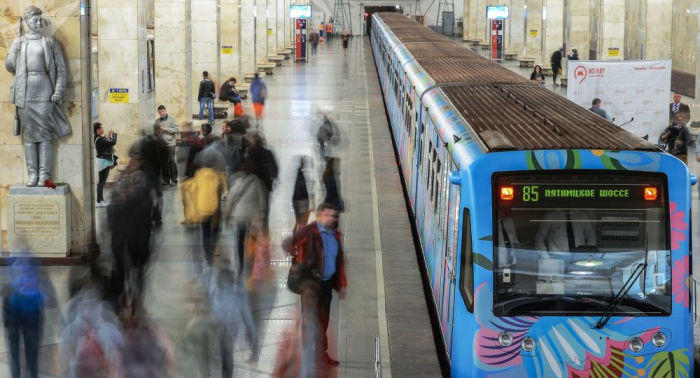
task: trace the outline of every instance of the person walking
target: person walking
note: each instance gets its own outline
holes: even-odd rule
[[[562,66],[561,64],[563,51],[563,47],[560,47],[558,50],[553,53],[550,60],[551,60],[551,65],[553,73],[553,86],[560,86],[556,82],[557,77]]]
[[[169,116],[164,105],[159,105],[158,108],[159,117],[154,124],[154,130],[157,134],[158,138],[162,141],[167,150],[167,161],[162,166],[162,171],[163,185],[177,186],[178,180],[178,174],[176,152],[176,143],[177,135],[180,131],[175,119]]]
[[[350,36],[348,31],[346,30],[344,30],[342,38],[342,42],[343,46],[344,56],[347,56],[349,42]]]
[[[308,297],[312,298],[316,305],[302,306],[302,317],[305,317],[304,312],[315,311],[320,327],[319,334],[315,341],[315,355],[317,363],[323,363],[327,366],[335,366],[340,363],[328,355],[327,333],[330,316],[330,312],[333,290],[337,291],[340,299],[344,299],[346,295],[347,280],[346,276],[342,244],[342,234],[336,228],[338,217],[338,209],[330,204],[323,203],[319,205],[316,212],[317,220],[298,230],[292,237],[291,249],[294,263],[306,265],[313,274],[303,285],[300,298],[303,303],[309,302]],[[309,326],[302,320],[302,328]]]
[[[340,213],[345,210],[344,206],[344,202],[341,196],[340,183],[340,158],[332,157],[326,161],[326,166],[322,176],[324,187],[326,191],[326,196],[324,202],[334,205]]]
[[[208,119],[210,124],[214,124],[214,114],[213,101],[216,97],[215,91],[215,86],[213,82],[209,77],[209,73],[207,71],[203,71],[203,78],[199,85],[198,100],[200,104],[200,109],[198,119],[203,121],[203,116],[205,107],[208,108],[209,115]]]
[[[326,25],[326,38],[328,42],[330,42],[332,38],[333,32],[333,24],[330,20]]]
[[[262,120],[264,109],[265,102],[267,98],[267,88],[265,84],[260,77],[258,72],[256,72],[250,86],[249,90],[251,94],[256,119],[259,129],[262,125]]]
[[[311,34],[310,36],[310,40],[309,40],[312,46],[312,54],[316,54],[319,41],[319,36],[318,32],[314,30]]]
[[[105,207],[110,204],[104,200],[103,191],[110,171],[117,163],[117,158],[114,154],[114,147],[117,142],[117,134],[111,128],[105,137],[105,130],[103,124],[99,122],[93,124],[94,132],[94,140],[99,173],[99,179],[97,187],[97,207]]]
[[[311,197],[308,190],[308,185],[304,170],[309,168],[310,164],[308,163],[309,157],[300,157],[299,165],[297,171],[292,198],[292,205],[295,216],[295,224],[293,227],[293,232],[307,225],[311,210]]]

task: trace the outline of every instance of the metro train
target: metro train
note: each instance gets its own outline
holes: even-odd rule
[[[691,187],[696,181],[683,162],[591,112],[397,13],[374,13],[370,40],[402,174],[422,251],[452,377],[693,377],[692,257],[690,227]]]

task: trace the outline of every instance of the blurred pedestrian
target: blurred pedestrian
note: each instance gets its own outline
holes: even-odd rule
[[[310,174],[310,158],[303,156],[299,158],[298,168],[297,166],[292,199],[292,205],[295,217],[295,223],[292,232],[296,232],[300,228],[307,225],[309,217],[311,212],[313,196],[308,192],[309,181],[306,176]]]
[[[174,345],[168,336],[155,320],[147,316],[147,312],[143,305],[141,300],[135,300],[128,305],[122,315],[124,342],[119,352],[121,357],[121,362],[114,377],[133,378],[151,377],[156,378],[176,377],[177,373],[175,368],[177,359]]]
[[[167,143],[163,139],[158,137],[160,126],[154,124],[154,130],[153,134],[145,134],[138,139],[134,146],[137,146],[140,155],[143,159],[143,164],[141,168],[145,175],[150,192],[153,199],[152,220],[155,226],[162,226],[162,214],[164,209],[163,192],[163,172],[168,164],[169,154]]]
[[[44,323],[45,308],[50,298],[41,288],[41,279],[38,268],[30,265],[26,259],[19,259],[13,263],[12,269],[15,273],[12,282],[2,290],[4,298],[2,303],[3,323],[9,357],[10,370],[12,378],[20,378],[21,374],[20,363],[20,342],[24,345],[25,364],[29,377],[35,378],[39,377],[38,365],[40,348]]]
[[[262,219],[267,210],[266,207],[268,194],[267,190],[262,182],[253,172],[254,167],[252,161],[246,159],[234,176],[232,180],[231,188],[226,197],[224,205],[223,214],[231,228],[235,229],[235,233],[238,259],[238,273],[243,274],[245,265],[245,246],[252,221]]]
[[[340,158],[332,157],[327,160],[325,169],[322,175],[323,184],[326,191],[326,196],[323,202],[325,203],[332,204],[339,212],[343,212],[345,210],[344,206],[344,202],[341,196],[340,183]]]
[[[169,116],[164,105],[159,105],[158,110],[159,116],[154,123],[156,135],[164,142],[164,146],[167,150],[167,161],[162,164],[162,171],[163,185],[177,186],[178,180],[177,157],[176,149],[177,137],[180,131],[175,119]]]
[[[274,184],[278,176],[278,167],[276,159],[273,152],[268,148],[264,136],[259,132],[251,134],[251,145],[248,151],[248,156],[253,166],[253,172],[263,183],[268,194],[266,198],[266,204],[265,208],[269,211],[270,207],[269,205],[272,191],[274,190]],[[269,223],[269,214],[265,213],[262,222],[263,229],[267,231]]]
[[[348,31],[344,29],[342,39],[342,43],[344,54],[344,56],[347,56],[348,51],[348,47],[350,38],[350,35]]]
[[[137,296],[143,293],[145,282],[144,269],[150,257],[150,239],[152,228],[151,220],[153,200],[150,194],[151,189],[144,168],[145,160],[138,143],[134,143],[129,152],[130,161],[120,178],[111,191],[111,202],[108,208],[108,220],[112,234],[112,253],[114,258],[113,285],[117,293],[121,294],[128,289],[131,295]]]
[[[556,83],[557,76],[562,73],[560,73],[560,71],[562,67],[561,60],[562,62],[563,47],[560,47],[558,50],[553,53],[550,60],[553,74],[553,86],[558,86],[560,85]]]
[[[256,72],[252,81],[249,88],[251,95],[258,129],[262,126],[262,121],[264,110],[265,102],[268,96],[267,89],[265,84],[260,77],[259,73]]]
[[[317,50],[317,45],[318,47],[320,37],[319,36],[318,32],[315,30],[313,30],[310,35],[309,40],[311,44],[312,48],[312,54],[316,54]]]
[[[111,128],[105,137],[105,129],[102,123],[96,121],[93,126],[94,130],[94,141],[99,173],[99,179],[97,187],[97,207],[105,207],[110,204],[104,200],[103,192],[110,170],[117,165],[117,157],[114,153],[114,147],[117,142],[117,134]]]
[[[189,145],[188,159],[187,159],[185,175],[189,178],[194,177],[195,167],[194,163],[195,157],[199,152],[201,152],[206,144],[211,144],[217,139],[212,133],[213,129],[212,125],[208,123],[205,123],[201,125],[199,132],[195,136],[188,139],[187,142]]]
[[[200,104],[200,108],[198,118],[199,120],[203,120],[204,109],[207,108],[208,110],[208,119],[210,124],[214,124],[215,120],[214,115],[213,101],[216,97],[216,91],[215,86],[212,80],[211,80],[207,71],[203,71],[202,77],[202,81],[200,82],[198,94],[198,101]]]
[[[328,366],[334,366],[340,364],[328,354],[327,332],[329,323],[332,297],[332,291],[336,289],[341,300],[345,297],[347,282],[345,271],[342,243],[342,234],[335,228],[338,220],[338,211],[336,207],[330,204],[323,203],[317,207],[316,216],[318,220],[298,230],[292,237],[292,247],[294,263],[306,265],[312,273],[312,277],[304,284],[301,293],[303,303],[308,301],[307,296],[311,295],[316,306],[302,306],[302,312],[313,311],[318,318],[320,335],[315,342],[316,361],[324,363]]]
[[[248,132],[243,125],[238,119],[233,121],[224,121],[222,124],[222,136],[220,141],[216,143],[216,147],[223,157],[226,165],[226,173],[230,183],[234,175],[247,157],[251,143],[245,136]]]

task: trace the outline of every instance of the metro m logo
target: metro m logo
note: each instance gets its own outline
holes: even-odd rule
[[[579,83],[581,83],[586,79],[587,75],[587,71],[585,67],[583,66],[577,66],[574,71],[574,78],[575,80],[579,80]]]

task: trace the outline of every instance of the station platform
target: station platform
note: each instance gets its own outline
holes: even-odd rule
[[[345,234],[344,245],[348,279],[347,297],[342,301],[334,294],[329,335],[330,353],[341,365],[326,370],[328,377],[375,377],[375,338],[380,337],[382,377],[439,377],[441,371],[407,211],[368,38],[355,37],[351,42],[348,56],[344,57],[340,40],[322,44],[308,62],[287,64],[276,68],[274,77],[265,77],[269,95],[264,119],[260,127],[277,158],[280,174],[271,202],[270,223],[274,275],[272,289],[250,295],[255,322],[262,349],[258,363],[247,363],[251,348],[240,336],[234,348],[235,377],[271,377],[287,334],[298,326],[300,311],[299,297],[286,289],[286,278],[291,263],[281,248],[281,241],[291,234],[294,218],[291,202],[299,156],[310,156],[314,162],[315,204],[323,200],[322,167],[315,137],[319,112],[325,112],[335,120],[342,133],[341,144],[329,154],[341,158],[341,188],[347,211],[340,215],[340,230]],[[163,225],[154,230],[152,260],[147,270],[146,306],[148,315],[162,328],[176,350],[179,376],[196,377],[195,364],[184,346],[186,329],[193,316],[192,285],[196,282],[192,261],[202,252],[200,226],[183,224],[183,206],[178,186],[165,190]],[[67,361],[59,357],[72,278],[86,271],[84,267],[41,267],[42,273],[50,280],[58,306],[47,309],[40,358],[41,377],[68,377]],[[97,208],[97,225],[102,263],[111,263],[110,234],[105,209]],[[233,254],[233,232],[225,229],[220,234],[216,255],[227,257]],[[9,376],[7,344],[0,342],[0,377]],[[218,353],[212,352],[211,377],[219,377],[221,371]],[[254,113],[249,99],[243,102],[246,113]],[[184,179],[184,162],[179,163],[180,180]],[[217,120],[214,133],[219,135],[221,121]]]

